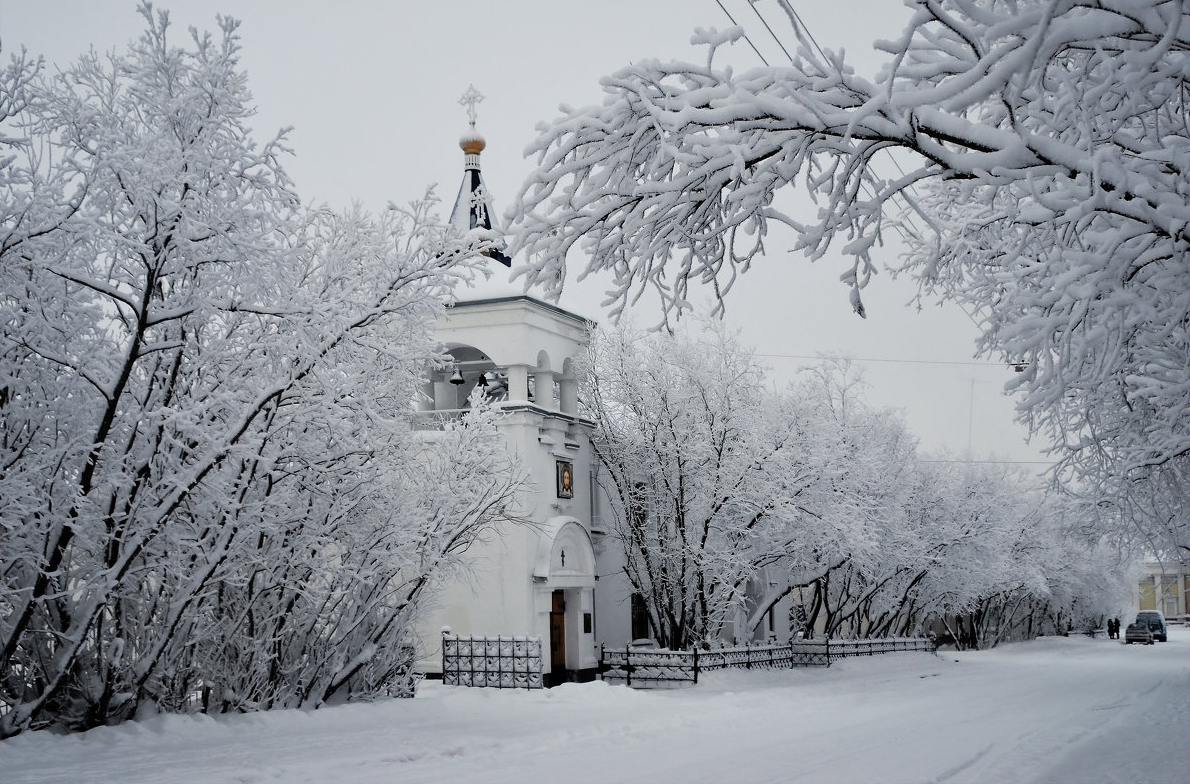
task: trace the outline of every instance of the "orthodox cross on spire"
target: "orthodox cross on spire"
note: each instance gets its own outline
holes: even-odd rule
[[[475,127],[477,115],[476,112],[476,104],[484,100],[484,96],[475,89],[473,85],[469,85],[468,89],[458,101],[459,104],[467,107],[467,111],[469,122],[472,128]]]

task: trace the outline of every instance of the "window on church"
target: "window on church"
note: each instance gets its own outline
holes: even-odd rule
[[[633,593],[631,597],[631,639],[636,640],[650,637],[649,617],[645,600],[642,594],[638,593]]]
[[[591,506],[591,524],[592,532],[606,532],[606,522],[604,518],[604,502],[599,481],[599,470],[597,464],[589,473],[589,495]]]

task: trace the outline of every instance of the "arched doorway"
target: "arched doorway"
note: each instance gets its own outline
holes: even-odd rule
[[[538,606],[548,608],[549,671],[545,677],[546,685],[552,685],[593,675],[597,662],[594,652],[594,614],[593,591],[595,584],[595,558],[588,531],[574,517],[559,516],[546,522],[539,535],[538,548],[533,577],[538,593]]]

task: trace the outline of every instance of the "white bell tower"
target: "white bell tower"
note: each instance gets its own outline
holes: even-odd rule
[[[594,616],[595,558],[591,540],[594,465],[589,436],[594,424],[578,415],[577,359],[586,348],[593,321],[523,294],[481,287],[476,296],[451,303],[438,325],[438,336],[451,363],[428,374],[419,414],[430,428],[437,419],[466,416],[469,397],[476,386],[483,388],[501,414],[498,433],[531,477],[531,485],[519,502],[529,525],[509,524],[487,540],[473,544],[464,555],[471,575],[444,588],[431,614],[420,624],[423,650],[420,667],[427,672],[439,671],[439,630],[447,625],[453,634],[483,636],[525,636],[542,638],[545,682],[592,676],[598,664]],[[486,143],[475,130],[474,104],[483,98],[471,88],[461,102],[468,106],[471,129],[459,142],[464,152],[464,179],[450,220],[461,231],[495,228],[479,168],[479,156]],[[503,266],[512,262],[498,250],[489,255],[496,279],[508,277]]]

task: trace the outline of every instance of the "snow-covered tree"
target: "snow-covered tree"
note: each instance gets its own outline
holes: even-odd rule
[[[1190,17],[1184,0],[906,0],[912,15],[898,39],[877,43],[891,61],[874,79],[856,73],[838,55],[802,48],[790,66],[734,71],[715,63],[715,50],[743,35],[739,28],[697,33],[710,54],[699,63],[641,61],[604,79],[604,105],[568,111],[544,129],[534,146],[539,164],[512,211],[520,224],[517,247],[530,257],[526,278],[557,292],[571,248],[586,255],[588,269],[615,273],[614,299],[622,306],[646,286],[660,292],[667,315],[682,311],[691,279],[713,284],[721,298],[761,254],[772,222],[795,230],[798,247],[816,259],[834,247],[851,257],[843,276],[854,308],[863,315],[861,291],[876,268],[873,255],[885,232],[895,227],[908,244],[907,264],[926,289],[958,302],[974,314],[983,331],[980,348],[1023,369],[1008,386],[1019,395],[1022,419],[1050,439],[1064,475],[1099,501],[1106,499],[1158,548],[1190,557],[1190,360],[1190,260]],[[785,214],[774,197],[799,182],[816,198],[815,218]],[[792,8],[776,1],[794,23]]]
[[[830,453],[834,468],[829,490],[853,524],[844,529],[847,534],[824,548],[813,523],[803,535],[806,546],[766,573],[769,590],[752,608],[748,628],[755,628],[762,615],[787,596],[796,596],[809,626],[817,626],[830,635],[850,623],[870,605],[874,596],[906,569],[920,562],[919,544],[906,529],[908,494],[915,473],[916,444],[900,417],[893,412],[872,408],[865,399],[866,384],[860,371],[847,359],[830,359],[804,371],[802,381],[785,391],[801,402],[826,442],[833,445]]]
[[[763,368],[717,320],[699,331],[644,335],[625,329],[599,333],[591,345],[589,385],[582,396],[596,425],[593,445],[611,503],[611,538],[623,552],[625,576],[648,610],[652,633],[663,645],[679,647],[726,638],[749,639],[782,601],[804,626],[833,637],[908,635],[934,631],[953,636],[959,645],[984,647],[1038,633],[1086,627],[1122,597],[1121,569],[1107,557],[1115,551],[1083,517],[1079,504],[1046,496],[1040,482],[1011,466],[923,459],[898,415],[868,405],[861,378],[846,361],[826,361],[807,372],[801,382],[779,391],[766,385]]]
[[[319,703],[383,693],[409,670],[407,629],[425,585],[453,565],[458,551],[507,513],[521,479],[515,467],[493,456],[492,419],[479,406],[470,420],[436,439],[416,439],[409,425],[412,400],[425,367],[438,359],[430,328],[451,277],[469,273],[471,251],[459,249],[432,216],[432,199],[373,217],[303,209],[280,164],[282,137],[257,146],[246,124],[252,112],[233,20],[221,19],[217,36],[194,31],[186,48],[170,42],[167,15],[144,5],[145,33],[122,55],[91,55],[52,75],[18,56],[0,79],[0,514],[0,737],[47,724],[79,729],[126,718],[147,706],[178,710],[203,695],[210,711]]]
[[[718,637],[747,610],[748,583],[767,568],[795,569],[807,582],[847,559],[847,553],[865,547],[859,530],[870,522],[849,484],[855,472],[843,446],[812,406],[796,394],[768,389],[763,370],[721,323],[712,323],[700,334],[644,335],[622,330],[602,334],[593,342],[590,381],[584,395],[597,426],[593,442],[612,501],[614,535],[625,552],[627,578],[645,600],[655,635],[663,644],[680,647]]]
[[[877,538],[876,558],[853,558],[799,590],[812,622],[828,635],[878,637],[936,632],[952,638],[962,647],[992,647],[1003,642],[1074,628],[1084,630],[1102,622],[1107,612],[1128,596],[1118,550],[1097,535],[1078,531],[1067,516],[1070,504],[1044,492],[1037,479],[1006,465],[920,461],[906,466],[895,479],[903,492],[895,497],[901,507],[891,509],[870,529]]]

